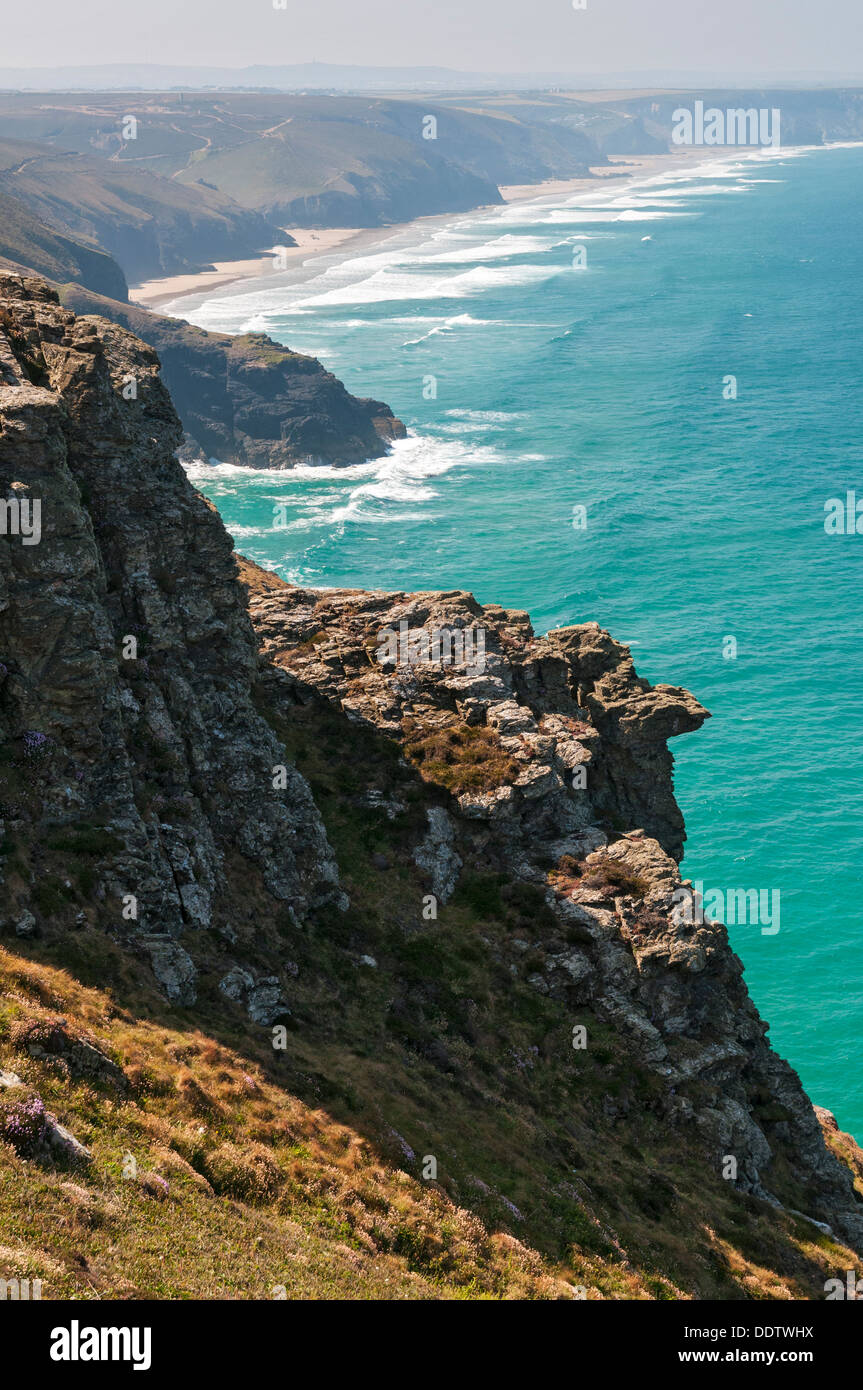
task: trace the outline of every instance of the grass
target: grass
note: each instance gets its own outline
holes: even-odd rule
[[[553,1296],[562,1291],[544,1262],[517,1242],[489,1233],[477,1218],[455,1206],[442,1191],[386,1163],[362,1135],[268,1081],[261,1068],[205,1036],[133,1020],[118,1011],[101,991],[87,990],[64,973],[0,952],[0,977],[6,1002],[0,1030],[0,1059],[26,1074],[27,1088],[7,1093],[17,1101],[35,1092],[95,1153],[87,1167],[53,1166],[0,1142],[0,1266],[4,1277],[43,1277],[43,1297],[267,1298],[281,1284],[291,1297],[446,1298],[450,1297]],[[62,1007],[68,1026],[88,1031],[121,1056],[132,1087],[128,1100],[99,1085],[70,1082],[45,1064],[12,1051],[13,1026],[39,1019],[45,998]]]
[[[621,895],[643,898],[650,888],[650,881],[631,870],[627,865],[606,856],[588,868],[588,872],[583,875],[580,880],[581,886],[602,890],[614,890]]]
[[[513,782],[522,770],[522,766],[503,749],[498,736],[491,728],[455,722],[429,731],[418,721],[404,720],[405,754],[417,767],[424,780],[437,784],[456,796],[470,792],[488,792]]]

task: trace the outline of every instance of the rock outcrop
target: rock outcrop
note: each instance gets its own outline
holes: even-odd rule
[[[559,630],[536,640],[527,614],[490,605],[482,607],[467,593],[394,594],[304,590],[285,586],[257,589],[252,597],[252,616],[266,660],[291,671],[296,687],[336,701],[351,715],[399,736],[409,720],[408,744],[419,749],[432,737],[462,739],[466,761],[461,774],[457,744],[449,760],[453,775],[443,778],[464,818],[499,825],[502,840],[522,857],[526,847],[545,839],[579,841],[598,824],[608,833],[636,826],[657,839],[677,859],[683,856],[684,824],[673,794],[668,738],[697,729],[709,715],[687,691],[666,685],[652,686],[637,676],[629,652],[595,624]],[[380,633],[467,633],[469,648],[482,652],[481,663],[454,665],[391,658],[384,649],[376,660]],[[483,758],[473,756],[471,743],[482,745]]]
[[[62,302],[79,314],[100,314],[128,329],[158,351],[164,380],[184,426],[183,456],[202,457],[257,468],[289,469],[299,464],[353,464],[385,455],[393,440],[405,437],[405,428],[385,403],[353,397],[339,380],[314,359],[288,350],[261,333],[232,336],[207,332],[180,321],[88,293],[75,285],[62,289]]]
[[[0,817],[13,841],[18,830],[36,833],[31,873],[45,872],[53,854],[70,866],[58,885],[58,919],[70,873],[91,882],[92,907],[85,912],[146,953],[169,995],[183,1004],[194,1000],[194,968],[175,938],[188,929],[210,931],[253,904],[255,884],[300,920],[310,904],[336,893],[337,871],[312,796],[252,703],[257,647],[236,578],[230,540],[214,509],[191,488],[175,455],[183,434],[151,349],[107,321],[74,317],[41,282],[0,277],[0,496],[41,509],[41,535],[35,545],[8,533],[0,550],[0,718],[7,764]],[[30,884],[8,875],[9,916],[20,922],[31,897]],[[129,379],[137,383],[134,400],[123,393]]]
[[[668,1124],[696,1137],[716,1173],[726,1169],[740,1189],[781,1206],[771,1186],[775,1164],[790,1165],[800,1184],[794,1205],[863,1250],[863,1209],[847,1167],[828,1149],[815,1111],[793,1069],[774,1053],[742,979],[743,965],[731,948],[724,925],[681,911],[692,889],[679,874],[685,827],[673,793],[669,738],[697,729],[709,715],[688,691],[639,679],[628,650],[591,622],[535,638],[526,613],[480,604],[467,593],[392,594],[293,589],[244,561],[243,571],[276,705],[319,701],[341,710],[350,722],[397,738],[424,780],[446,797],[414,853],[432,891],[447,901],[463,863],[542,888],[551,913],[529,938],[508,941],[502,956],[516,974],[530,961],[529,983],[577,1011],[586,1004],[627,1039],[635,1057],[661,1080],[661,1113]],[[467,660],[432,659],[452,647]]]

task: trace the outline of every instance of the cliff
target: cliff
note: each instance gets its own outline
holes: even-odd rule
[[[89,168],[102,163],[113,180],[133,180],[144,172],[162,184],[168,219],[174,216],[173,200],[207,197],[285,226],[370,227],[438,213],[463,211],[501,201],[497,184],[588,174],[588,166],[605,158],[580,131],[521,121],[517,112],[478,111],[459,104],[381,96],[232,92],[165,95],[139,92],[134,95],[53,93],[47,111],[44,102],[24,93],[0,95],[0,121],[9,138],[47,143],[85,157]],[[130,107],[138,122],[137,139],[125,140],[122,133]],[[124,202],[132,202],[125,187],[121,191]]]
[[[300,1297],[812,1298],[863,1249],[860,1150],[806,1096],[794,1071],[772,1051],[722,924],[681,918],[679,861],[684,837],[667,742],[708,717],[688,691],[639,679],[627,650],[592,623],[536,637],[526,614],[478,603],[469,595],[297,590],[236,556],[216,511],[192,489],[174,455],[183,434],[151,350],[119,325],[70,313],[40,281],[0,278],[0,466],[7,529],[0,550],[0,778],[4,895],[0,924],[0,1231],[26,1208],[9,1271],[45,1275],[48,1296],[269,1297],[275,1284]]]
[[[127,298],[128,287],[122,270],[112,257],[94,245],[87,245],[61,233],[40,222],[19,200],[0,190],[0,268],[20,274],[37,274],[57,282],[75,281],[88,286],[95,292],[122,301]]]
[[[189,485],[174,455],[183,435],[151,350],[118,326],[75,317],[59,308],[55,294],[39,282],[2,279],[2,464],[4,495],[42,499],[42,528],[38,545],[5,540],[3,552],[3,691],[7,782],[7,819],[37,817],[46,834],[39,865],[51,885],[50,865],[95,843],[112,849],[103,857],[91,911],[117,931],[124,894],[136,898],[128,928],[155,960],[185,963],[185,952],[174,942],[186,927],[210,927],[226,853],[243,853],[275,899],[298,906],[333,891],[335,871],[321,824],[300,779],[293,774],[284,790],[261,802],[260,784],[284,755],[251,701],[256,646],[235,578],[230,542],[214,510]],[[139,383],[137,400],[125,400],[122,388],[130,375]],[[174,997],[192,997],[193,990],[172,986]]]
[[[184,455],[214,457],[221,461],[259,468],[289,469],[297,464],[352,464],[383,456],[392,440],[406,436],[405,428],[385,403],[355,397],[316,359],[293,352],[263,334],[226,335],[208,332],[187,323],[89,293],[76,284],[61,287],[62,302],[77,313],[102,315],[129,329],[158,352],[164,379],[184,426]]]

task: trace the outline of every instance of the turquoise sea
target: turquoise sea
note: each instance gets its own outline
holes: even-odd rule
[[[677,790],[689,835],[684,871],[707,888],[780,889],[781,930],[765,936],[757,925],[730,928],[753,996],[770,1025],[774,1045],[797,1067],[810,1094],[863,1141],[863,901],[863,733],[863,535],[826,535],[824,502],[854,489],[863,500],[863,238],[861,232],[862,146],[733,152],[708,164],[599,186],[587,196],[557,196],[415,224],[353,254],[331,256],[178,311],[206,328],[259,330],[322,359],[357,394],[386,400],[412,432],[388,459],[344,470],[310,469],[280,475],[206,463],[191,469],[246,554],[300,583],[398,589],[469,587],[479,599],[529,609],[537,630],[595,619],[631,647],[641,675],[688,686],[714,714],[703,730],[675,741]],[[287,506],[288,529],[274,529],[274,507]],[[587,510],[586,530],[572,526],[579,505]]]

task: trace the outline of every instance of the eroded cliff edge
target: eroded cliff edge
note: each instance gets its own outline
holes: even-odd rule
[[[183,455],[187,458],[205,457],[253,468],[289,469],[299,465],[350,465],[385,455],[393,441],[406,437],[405,427],[384,402],[354,396],[316,359],[294,352],[261,333],[232,335],[209,332],[188,323],[92,293],[72,283],[61,288],[61,301],[78,315],[101,315],[136,335],[158,352],[164,380],[184,428]]]
[[[759,1258],[795,1289],[816,1290],[836,1240],[863,1250],[863,1218],[851,1168],[858,1151],[824,1133],[794,1071],[771,1050],[722,925],[685,922],[676,910],[684,829],[673,791],[669,738],[698,728],[707,713],[686,690],[639,680],[628,651],[592,623],[535,638],[526,614],[478,603],[468,594],[399,594],[298,590],[235,556],[217,513],[189,484],[175,456],[182,434],[152,351],[119,326],[66,312],[44,284],[8,277],[0,281],[0,476],[8,529],[0,550],[0,774],[6,943],[34,958],[96,969],[126,1007],[238,1032],[264,1058],[274,1023],[294,1029],[280,1083],[348,1110],[379,1146],[397,1129],[403,1167],[441,1152],[440,1192],[543,1247],[601,1248],[698,1296],[748,1287],[732,1256],[749,1226],[761,1232]],[[472,660],[403,662],[380,647],[384,633],[472,635]],[[519,1200],[497,1208],[476,1171],[485,1161]],[[41,538],[31,545],[8,522],[39,499]],[[504,1179],[490,1130],[505,1120],[509,1136]],[[130,373],[140,385],[133,401],[121,390]],[[573,1048],[575,1028],[586,1029],[587,1047]]]

